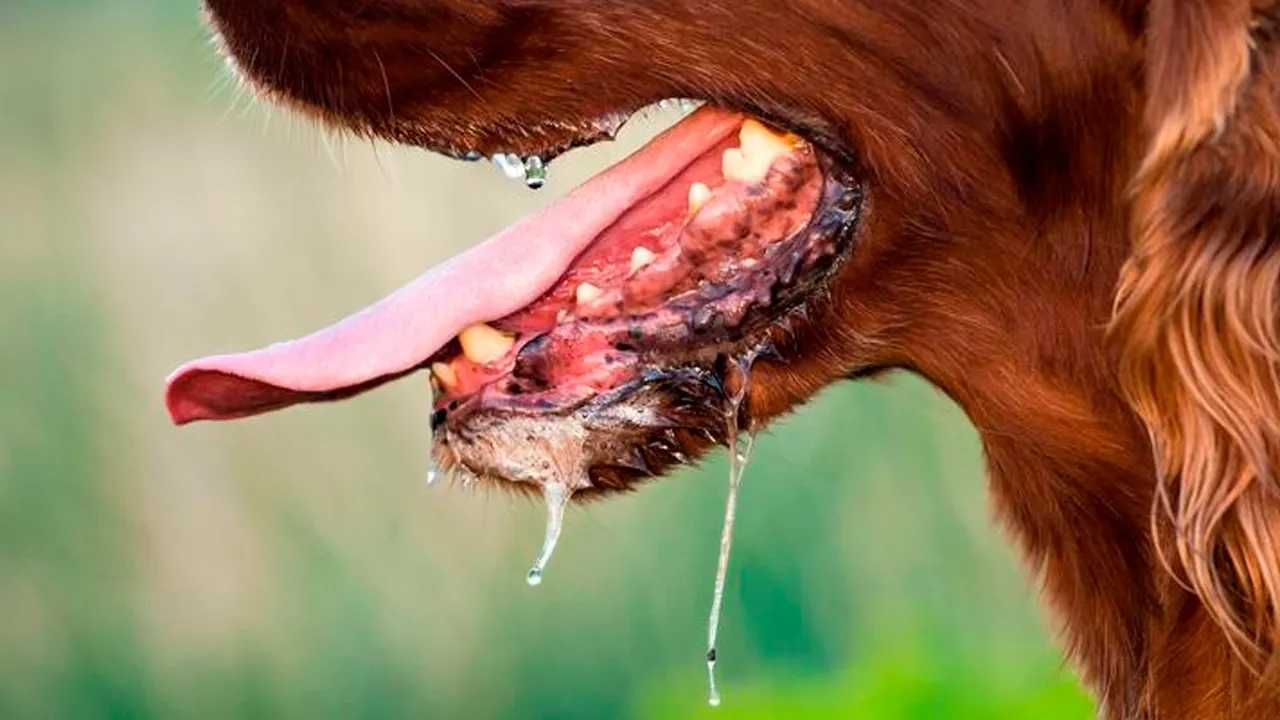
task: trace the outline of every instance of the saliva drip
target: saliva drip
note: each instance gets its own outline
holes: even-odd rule
[[[561,533],[565,511],[572,493],[568,486],[561,482],[548,482],[543,485],[543,494],[547,509],[547,517],[545,535],[541,552],[528,572],[526,578],[527,583],[531,586],[541,585],[545,568],[555,549]]]
[[[502,153],[493,156],[492,161],[496,168],[509,180],[524,180],[526,171],[523,160],[514,154]]]
[[[738,495],[743,475],[754,446],[754,435],[749,429],[744,438],[739,436],[740,410],[749,386],[749,374],[754,355],[738,358],[739,384],[732,392],[726,412],[727,432],[727,446],[729,454],[729,481],[709,620],[706,658],[709,687],[708,703],[714,707],[721,705],[721,699],[716,682],[717,640],[728,568],[732,545]]]
[[[545,162],[538,156],[533,156],[523,159],[517,155],[509,153],[499,153],[491,157],[493,163],[506,178],[517,181],[523,181],[529,189],[539,189],[545,185],[547,172]]]
[[[525,182],[527,187],[535,190],[543,187],[546,181],[546,168],[540,157],[536,156],[531,156],[524,162],[525,174]]]

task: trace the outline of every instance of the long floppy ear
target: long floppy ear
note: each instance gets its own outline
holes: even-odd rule
[[[1199,596],[1245,662],[1271,679],[1280,681],[1280,50],[1271,2],[1243,0],[1153,0],[1149,5],[1145,70],[1145,153],[1132,187],[1134,248],[1120,281],[1111,336],[1119,346],[1121,386],[1150,431],[1160,483],[1153,516],[1157,545],[1174,576]]]

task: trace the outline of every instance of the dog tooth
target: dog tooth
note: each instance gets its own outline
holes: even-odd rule
[[[477,324],[464,329],[458,336],[463,352],[467,359],[479,365],[484,365],[495,361],[505,356],[513,346],[515,341],[513,336],[502,332],[486,324]]]
[[[743,149],[733,148],[725,151],[722,161],[722,171],[726,180],[747,183],[753,183],[763,180],[772,164],[773,156],[753,153],[748,156]]]
[[[695,182],[690,186],[688,198],[689,210],[690,215],[696,214],[712,197],[712,191],[705,183]]]
[[[746,118],[740,127],[738,136],[741,144],[748,145],[757,145],[770,143],[776,135],[766,126],[753,118]]]
[[[747,119],[741,128],[739,137],[744,160],[744,175],[756,180],[763,179],[776,159],[792,151],[793,147],[783,136],[779,136],[763,125],[753,120]]]
[[[742,150],[738,148],[730,148],[725,151],[722,157],[722,173],[725,178],[729,180],[742,179],[745,162],[745,160]]]
[[[763,180],[767,174],[774,161],[781,153],[768,148],[751,147],[744,144],[737,152],[736,158],[724,158],[724,172],[726,180],[735,180],[747,183],[753,183]]]
[[[791,149],[800,142],[799,138],[789,132],[777,132],[753,118],[748,118],[743,123],[739,131],[739,140],[746,154],[749,146],[754,149],[763,148],[777,148],[783,151]]]
[[[600,298],[605,293],[602,289],[590,283],[582,282],[576,289],[576,300],[579,305],[584,305],[589,304]]]
[[[643,246],[637,246],[633,251],[630,262],[630,272],[633,273],[651,263],[657,256],[654,252]]]
[[[442,362],[431,363],[430,370],[434,378],[439,381],[440,385],[447,390],[452,388],[457,385],[458,379],[456,373],[450,364]]]

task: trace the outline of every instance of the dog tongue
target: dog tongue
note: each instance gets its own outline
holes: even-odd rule
[[[170,376],[166,390],[166,407],[175,424],[244,417],[302,403],[346,398],[412,372],[464,328],[506,316],[535,301],[563,275],[579,255],[626,210],[642,201],[741,124],[741,116],[705,107],[662,134],[636,153],[588,181],[542,212],[527,217],[487,241],[429,271],[382,300],[332,326],[302,338],[245,353],[213,356],[183,365]]]

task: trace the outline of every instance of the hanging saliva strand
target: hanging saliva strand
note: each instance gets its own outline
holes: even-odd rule
[[[754,434],[749,427],[745,436],[740,436],[742,408],[749,389],[750,371],[756,355],[752,353],[738,358],[728,366],[724,380],[726,391],[726,442],[729,458],[729,482],[721,533],[711,608],[709,616],[706,658],[709,687],[708,703],[712,706],[720,706],[721,700],[716,681],[717,648],[718,634],[733,537],[739,491],[746,466],[750,459],[754,443]]]

